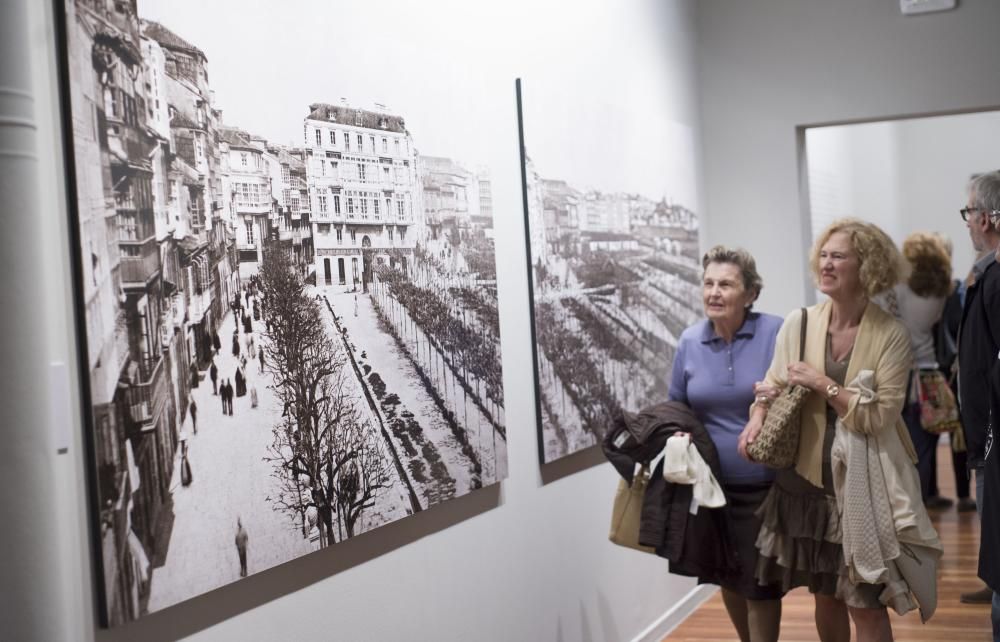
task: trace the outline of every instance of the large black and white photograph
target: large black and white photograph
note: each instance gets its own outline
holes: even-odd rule
[[[669,375],[679,336],[700,314],[699,221],[697,217],[694,144],[691,130],[649,113],[656,102],[603,94],[595,84],[568,75],[520,80],[518,94],[524,145],[522,155],[530,295],[532,302],[537,411],[541,462],[550,462],[599,443],[616,410],[635,410],[666,399]]]
[[[91,506],[103,620],[110,626],[127,622],[497,482],[508,475],[497,292],[497,271],[490,147],[510,147],[480,110],[476,68],[461,69],[461,41],[428,43],[414,24],[418,7],[404,3],[298,1],[282,4],[227,1],[65,0],[72,179],[72,223],[78,243],[77,296],[91,452]]]

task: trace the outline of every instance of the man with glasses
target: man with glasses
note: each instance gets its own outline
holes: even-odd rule
[[[967,206],[959,211],[966,223],[977,259],[973,269],[973,280],[967,291],[959,333],[958,357],[959,365],[958,387],[962,421],[968,452],[968,467],[975,474],[977,509],[982,515],[985,477],[983,468],[990,417],[990,381],[1000,345],[1000,266],[997,266],[995,255],[1000,243],[1000,173],[996,171],[976,176],[969,182]],[[978,591],[962,594],[962,602],[996,603],[993,592],[989,587]],[[982,541],[985,548],[985,533]]]

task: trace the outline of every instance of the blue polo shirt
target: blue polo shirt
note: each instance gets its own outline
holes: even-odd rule
[[[681,335],[672,369],[669,398],[689,405],[706,428],[715,443],[720,459],[723,484],[757,484],[772,481],[775,472],[762,465],[751,463],[740,457],[737,451],[738,438],[749,419],[749,407],[754,402],[753,384],[763,380],[773,358],[775,340],[784,319],[774,315],[750,312],[729,345],[716,333],[710,321],[703,320],[687,328]]]

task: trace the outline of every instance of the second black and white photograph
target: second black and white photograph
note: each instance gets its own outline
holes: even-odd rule
[[[699,229],[693,134],[690,129],[656,116],[655,101],[595,92],[591,81],[568,73],[525,78],[517,81],[523,139],[522,164],[530,294],[532,303],[537,410],[541,462],[548,463],[599,443],[617,410],[637,410],[666,398],[670,370],[681,332],[701,316],[700,294]]]

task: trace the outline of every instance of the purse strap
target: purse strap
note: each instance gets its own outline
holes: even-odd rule
[[[804,306],[801,310],[802,312],[802,317],[800,325],[800,342],[799,361],[804,360],[804,351],[805,347],[808,318],[807,310]]]

